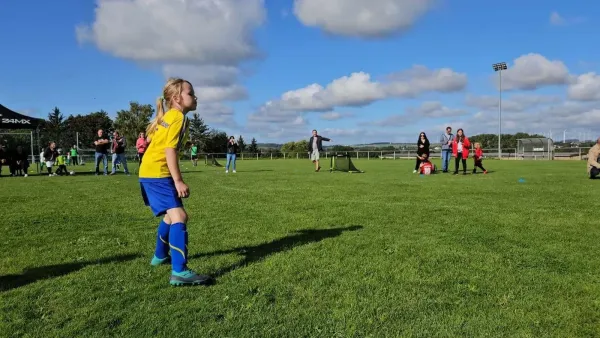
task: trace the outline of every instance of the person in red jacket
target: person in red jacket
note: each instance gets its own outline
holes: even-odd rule
[[[483,172],[485,174],[487,174],[487,170],[482,166],[483,154],[480,143],[476,142],[477,143],[474,143],[475,152],[474,161],[474,165],[473,174],[477,173],[476,172],[476,168],[480,168]]]
[[[458,175],[460,161],[462,160],[463,170],[463,175],[466,175],[467,169],[466,165],[467,159],[469,155],[470,144],[469,140],[464,133],[463,128],[459,128],[452,144],[452,151],[455,158],[455,168],[454,175]]]

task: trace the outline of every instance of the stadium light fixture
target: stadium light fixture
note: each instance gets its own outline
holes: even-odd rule
[[[502,77],[501,75],[503,70],[507,70],[507,64],[504,62],[500,62],[492,65],[495,72],[498,72],[499,76],[499,102],[498,106],[499,111],[498,116],[498,158],[500,159],[502,158],[501,141],[501,127],[502,95]]]

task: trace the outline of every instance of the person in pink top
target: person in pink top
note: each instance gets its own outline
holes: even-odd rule
[[[139,163],[140,164],[141,164],[143,156],[148,146],[148,143],[146,139],[145,134],[144,132],[141,132],[136,142],[136,147],[138,155]]]

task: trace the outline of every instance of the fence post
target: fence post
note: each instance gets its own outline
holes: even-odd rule
[[[579,147],[579,160],[580,160],[584,159],[582,158],[581,147]]]
[[[297,154],[297,159],[299,159],[299,153],[295,153]]]
[[[396,158],[396,151],[394,151],[394,161]]]
[[[270,155],[271,161],[273,158],[273,154],[271,151]]]
[[[370,151],[367,151],[367,159],[370,160]]]
[[[259,160],[259,155],[260,154],[256,153],[256,160]]]
[[[383,159],[383,151],[381,151],[380,158],[382,161]]]
[[[356,154],[358,160],[359,157],[359,152],[357,150]]]

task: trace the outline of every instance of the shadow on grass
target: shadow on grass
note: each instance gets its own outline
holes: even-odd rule
[[[242,260],[230,266],[219,269],[212,276],[218,278],[239,268],[258,262],[271,255],[280,252],[290,250],[298,246],[305,245],[310,243],[319,242],[325,239],[340,236],[343,232],[360,230],[364,226],[357,225],[339,228],[323,229],[308,229],[298,230],[295,234],[291,235],[265,243],[254,246],[245,246],[227,250],[221,250],[207,253],[197,254],[190,257],[191,258],[210,257],[219,255],[236,253],[245,257]]]
[[[81,269],[87,266],[105,264],[116,262],[123,262],[133,260],[141,256],[137,254],[129,254],[127,255],[120,255],[108,257],[96,260],[51,265],[33,268],[25,271],[21,274],[0,276],[0,292],[6,291],[27,285],[38,281],[55,277],[63,276]]]

